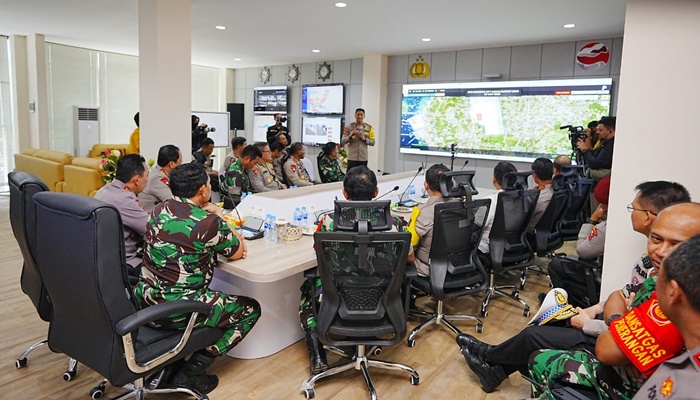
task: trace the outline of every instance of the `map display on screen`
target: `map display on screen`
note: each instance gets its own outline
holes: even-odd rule
[[[302,114],[343,114],[344,110],[344,86],[341,84],[333,85],[310,85],[302,87]]]
[[[497,159],[531,159],[572,153],[571,142],[568,137],[568,131],[558,129],[564,125],[585,126],[588,122],[609,114],[612,88],[612,78],[597,79],[551,80],[508,82],[485,82],[438,84],[404,85],[403,90],[401,118],[401,152],[406,153],[438,155],[450,155],[450,146],[455,143],[457,155]]]

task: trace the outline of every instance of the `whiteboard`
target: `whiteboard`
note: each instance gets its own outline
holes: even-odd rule
[[[253,142],[267,142],[267,138],[266,136],[268,127],[275,125],[274,115],[255,114],[253,117]],[[282,124],[285,126],[287,124]]]
[[[201,112],[193,111],[192,113],[200,118],[200,124],[207,124],[208,127],[216,127],[214,132],[210,131],[207,136],[214,141],[215,147],[230,147],[229,138],[229,130],[230,126],[229,119],[229,112]]]

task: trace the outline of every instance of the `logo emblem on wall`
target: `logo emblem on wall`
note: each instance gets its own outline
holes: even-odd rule
[[[598,42],[591,42],[581,47],[578,52],[576,58],[579,67],[588,71],[594,71],[603,68],[609,62],[610,54],[606,45]]]
[[[422,55],[419,55],[415,63],[412,64],[409,69],[409,74],[411,78],[427,78],[430,74],[430,67],[427,62],[423,59]]]

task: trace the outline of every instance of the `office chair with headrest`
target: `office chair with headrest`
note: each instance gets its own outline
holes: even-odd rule
[[[145,393],[187,393],[198,399],[208,398],[188,389],[175,387],[150,389],[145,387],[145,378],[189,354],[213,343],[222,335],[220,328],[193,328],[197,315],[208,315],[209,309],[205,303],[197,301],[171,301],[138,310],[132,298],[126,269],[121,218],[118,210],[108,204],[89,197],[63,193],[45,192],[34,195],[37,212],[37,244],[36,261],[53,305],[48,341],[50,349],[69,355],[106,378],[89,393],[94,398],[102,397],[107,380],[114,386],[130,385],[130,391],[117,398],[134,395],[141,400]],[[152,328],[148,323],[174,313],[192,313],[185,331]]]
[[[436,300],[432,313],[419,310],[410,313],[430,317],[412,330],[406,342],[412,348],[415,344],[415,338],[417,334],[432,324],[445,325],[457,335],[462,332],[448,319],[477,321],[476,330],[480,334],[483,330],[483,322],[475,316],[459,314],[445,315],[443,310],[444,300],[483,291],[487,285],[489,276],[480,263],[476,254],[481,237],[481,229],[486,219],[491,201],[490,199],[473,200],[471,196],[479,193],[470,183],[476,171],[456,171],[443,173],[440,179],[440,185],[443,196],[455,200],[434,205],[434,219],[433,236],[430,252],[430,277],[419,276],[412,279],[411,286],[431,296]]]
[[[331,181],[322,173],[321,162],[322,159],[325,155],[325,153],[321,150],[317,156],[316,159],[316,163],[319,174],[320,181],[323,183],[328,183]]]
[[[512,271],[520,271],[520,285],[523,286],[525,281],[526,269],[534,258],[534,254],[525,237],[526,230],[535,208],[540,192],[528,188],[527,177],[533,173],[531,171],[504,174],[502,186],[504,191],[498,193],[496,208],[489,238],[490,254],[478,254],[482,264],[490,273],[489,283],[486,295],[482,303],[481,315],[485,318],[488,314],[487,307],[492,296],[496,294],[518,302],[524,307],[523,315],[527,317],[530,313],[530,306],[519,298],[519,293],[514,285],[495,286],[495,273],[502,274]],[[503,289],[513,289],[511,293],[506,293]]]
[[[561,226],[561,230],[564,240],[576,240],[580,229],[583,223],[588,217],[590,213],[589,202],[589,197],[595,182],[593,179],[585,178],[584,165],[563,166],[559,174],[563,176],[565,184],[570,189],[570,199]]]
[[[11,226],[24,260],[20,282],[22,290],[30,299],[34,305],[40,317],[43,321],[49,322],[51,317],[51,302],[35,261],[36,241],[36,210],[32,199],[36,193],[50,191],[41,179],[30,173],[19,171],[9,172],[10,202],[9,212]],[[27,366],[28,362],[27,356],[31,351],[48,343],[47,338],[31,345],[15,360],[17,369]],[[71,358],[67,370],[63,375],[64,380],[69,381],[77,375],[77,362]]]
[[[538,257],[553,256],[553,252],[558,249],[563,245],[564,239],[561,231],[561,227],[563,219],[568,207],[571,193],[567,185],[562,184],[563,177],[555,176],[553,182],[553,193],[550,202],[535,227],[535,250]]]
[[[311,377],[303,383],[300,389],[308,399],[315,396],[314,384],[318,380],[353,368],[361,371],[372,399],[378,398],[369,374],[369,367],[400,370],[410,373],[410,383],[419,384],[419,374],[412,368],[402,364],[369,359],[366,353],[366,346],[394,345],[402,341],[406,333],[406,313],[408,297],[401,293],[410,245],[410,234],[406,232],[376,232],[391,225],[390,209],[382,202],[347,202],[338,201],[334,216],[335,232],[316,232],[313,237],[322,284],[322,301],[316,312],[319,338],[322,343],[331,346],[356,346],[356,353],[352,360]],[[352,203],[356,203],[358,207],[352,211]]]

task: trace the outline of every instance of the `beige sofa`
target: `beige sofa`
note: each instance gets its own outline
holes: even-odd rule
[[[100,157],[102,153],[109,149],[110,150],[119,150],[122,156],[128,154],[129,144],[95,144],[90,151],[88,155],[91,158]]]
[[[95,195],[100,188],[104,186],[102,179],[103,175],[101,167],[101,158],[96,158],[77,157],[73,159],[71,164],[64,167],[65,182],[63,192],[85,195],[91,197]]]
[[[64,191],[64,167],[70,164],[74,157],[70,154],[57,151],[31,148],[25,148],[22,152],[14,155],[15,165],[15,170],[32,173],[42,179],[52,191],[60,192]]]

